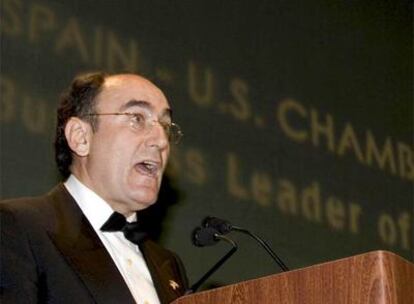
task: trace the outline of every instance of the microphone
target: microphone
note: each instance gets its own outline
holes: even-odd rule
[[[215,236],[219,236],[219,232],[214,228],[210,227],[200,228],[202,227],[197,227],[193,232],[192,237],[192,241],[195,246],[200,247],[215,245],[220,239]]]
[[[202,226],[205,227],[211,227],[215,229],[221,233],[222,234],[227,234],[232,231],[232,230],[234,227],[231,223],[225,220],[217,218],[218,217],[207,216],[202,222]]]
[[[267,252],[282,270],[283,271],[288,271],[289,269],[284,263],[276,254],[266,242],[262,239],[248,230],[237,226],[233,226],[230,222],[225,220],[210,216],[207,216],[202,222],[202,226],[206,228],[212,228],[216,230],[222,234],[227,234],[232,231],[238,231],[248,235],[257,241]]]
[[[199,247],[210,246],[214,245],[222,240],[230,244],[232,247],[222,258],[195,283],[185,292],[185,296],[186,295],[193,293],[226,261],[235,253],[238,247],[234,241],[227,237],[220,234],[215,228],[209,227],[196,227],[192,234],[192,242],[195,246]]]

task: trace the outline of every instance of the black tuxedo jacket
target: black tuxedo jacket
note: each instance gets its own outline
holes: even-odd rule
[[[67,303],[76,304],[89,303],[110,304],[135,303],[131,293],[112,259],[90,224],[64,186],[60,184],[44,197],[6,200],[0,204],[1,241],[0,248],[0,303]],[[175,254],[159,246],[150,240],[145,240],[140,247],[149,269],[161,303],[169,303],[184,293],[187,287],[187,281],[184,269],[180,260]]]

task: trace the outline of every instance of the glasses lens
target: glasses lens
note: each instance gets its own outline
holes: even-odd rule
[[[169,131],[167,132],[169,140],[169,142],[174,144],[178,144],[183,135],[183,134],[180,128],[177,124],[173,123],[172,123],[169,128]]]

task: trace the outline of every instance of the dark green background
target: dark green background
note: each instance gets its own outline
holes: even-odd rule
[[[373,132],[379,146],[388,138],[413,146],[413,21],[411,1],[128,1],[42,1],[2,0],[1,74],[2,78],[1,125],[1,198],[40,194],[48,190],[59,180],[53,161],[53,116],[59,94],[79,71],[101,69],[115,71],[129,69],[120,62],[111,67],[104,63],[95,63],[91,54],[88,61],[84,60],[77,49],[69,46],[60,53],[56,51],[56,43],[69,22],[75,18],[88,52],[92,53],[95,29],[99,27],[107,38],[112,31],[125,52],[131,40],[136,42],[139,55],[136,71],[154,80],[165,92],[174,108],[175,119],[182,127],[186,137],[174,153],[166,192],[158,209],[167,208],[160,241],[180,254],[187,266],[191,282],[195,280],[227,250],[225,244],[202,249],[191,246],[190,233],[206,214],[223,217],[264,237],[292,269],[376,249],[390,250],[410,260],[414,260],[414,207],[413,180],[403,179],[379,168],[361,165],[351,153],[341,158],[322,147],[291,141],[282,130],[276,118],[277,107],[287,98],[292,98],[308,109],[313,108],[323,117],[329,113],[334,119],[337,142],[347,122],[352,125],[362,146],[366,130]],[[323,201],[331,194],[345,203],[356,202],[363,208],[359,234],[331,229],[327,222],[313,223],[300,216],[284,215],[277,206],[275,198],[269,206],[262,206],[251,198],[239,199],[228,192],[227,172],[229,152],[237,156],[241,183],[247,186],[254,171],[267,173],[272,179],[272,195],[276,198],[278,180],[288,179],[298,188],[302,189],[318,181]],[[268,256],[248,237],[233,235],[240,248],[236,255],[211,279],[210,284],[227,284],[279,271]],[[396,219],[403,211],[410,215],[410,249],[403,248],[399,239],[395,244],[387,244],[378,236],[377,221],[383,211]],[[189,66],[193,62],[197,68],[199,91],[204,89],[203,72],[209,70],[214,76],[214,93],[210,103],[203,105],[196,103],[189,92]],[[240,79],[248,85],[247,97],[250,110],[244,119],[238,119],[227,108],[235,101],[230,89],[233,79]],[[54,15],[53,26],[40,32],[35,38],[30,36],[33,12],[46,11]],[[197,172],[190,158],[194,149],[203,156],[203,169],[207,172],[205,183],[197,184],[191,177]],[[30,130],[22,117],[36,114],[44,105],[47,124],[39,127],[39,132]],[[5,83],[14,85],[13,95],[9,96]],[[47,17],[35,22],[47,27]],[[263,127],[256,124],[256,117],[263,119]],[[106,55],[105,45],[100,50]],[[10,31],[4,30],[6,22]],[[220,111],[223,104],[227,111]]]

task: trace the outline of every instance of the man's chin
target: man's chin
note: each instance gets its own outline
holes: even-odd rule
[[[129,203],[135,207],[140,208],[136,210],[141,210],[146,208],[154,204],[158,197],[159,187],[160,189],[158,181],[151,182],[139,180],[139,182],[132,185],[130,184],[128,189],[125,191],[128,197]]]
[[[157,195],[151,194],[144,195],[146,194],[144,193],[141,192],[141,193],[132,196],[132,204],[138,208],[136,211],[144,209],[149,207],[155,203],[157,199]]]

